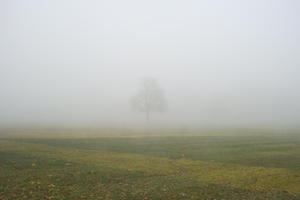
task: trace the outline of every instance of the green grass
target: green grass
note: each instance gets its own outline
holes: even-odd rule
[[[267,134],[244,134],[239,135],[228,135],[224,134],[211,136],[206,135],[153,137],[117,137],[79,138],[75,139],[63,138],[58,139],[37,137],[31,138],[0,138],[0,200],[13,199],[129,199],[242,199],[300,199],[300,137],[296,134],[277,135]]]
[[[300,136],[290,135],[283,136],[265,135],[258,136],[196,136],[174,137],[170,136],[166,137],[136,137],[120,138],[116,137],[112,138],[74,139],[32,138],[20,139],[14,141],[20,141],[43,144],[61,147],[68,147],[109,152],[126,153],[130,153],[162,157],[175,158],[173,159],[184,158],[194,160],[200,160],[216,162],[234,163],[252,166],[271,167],[300,170]]]

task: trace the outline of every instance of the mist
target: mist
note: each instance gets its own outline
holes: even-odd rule
[[[299,54],[300,50],[300,2],[293,0],[258,1],[219,0],[189,1],[122,1],[118,0],[106,1],[69,1],[65,0],[41,1],[33,0],[0,1],[0,126],[79,126],[134,126],[146,124],[144,114],[133,111],[130,105],[130,99],[137,91],[141,80],[148,77],[155,78],[163,91],[168,105],[167,112],[152,114],[151,123],[163,126],[185,127],[222,126],[269,126],[298,126],[300,121],[300,58]]]

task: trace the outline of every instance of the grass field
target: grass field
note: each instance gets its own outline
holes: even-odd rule
[[[130,200],[149,199],[229,199],[300,199],[300,133],[275,133],[251,130],[253,131],[203,133],[183,134],[176,133],[154,134],[110,134],[106,133],[96,134],[70,134],[55,136],[48,134],[3,134],[0,138],[0,200],[21,199],[113,199],[126,199]]]

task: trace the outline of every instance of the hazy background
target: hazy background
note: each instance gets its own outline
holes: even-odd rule
[[[145,77],[155,77],[165,92],[168,103],[168,111],[161,115],[157,114],[152,116],[152,123],[187,127],[216,126],[297,126],[300,121],[300,22],[300,2],[296,0],[238,0],[170,1],[106,0],[102,1],[90,0],[85,1],[73,0],[26,0],[0,0],[0,126],[28,125],[71,126],[133,125],[146,123],[144,115],[132,111],[129,100],[138,88],[139,81]]]

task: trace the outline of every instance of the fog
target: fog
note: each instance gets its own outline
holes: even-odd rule
[[[275,126],[298,126],[300,121],[300,55],[300,3],[295,0],[276,0],[268,1],[254,0],[240,1],[236,0],[172,1],[141,1],[133,0],[87,1],[53,0],[49,1],[27,0],[2,1],[0,5],[0,126],[41,126],[106,126],[134,126],[146,123],[144,114],[132,110],[129,99],[137,92],[141,80],[148,77],[155,78],[164,92],[168,107],[164,113],[152,113],[150,123],[165,126],[187,127],[220,126]]]

